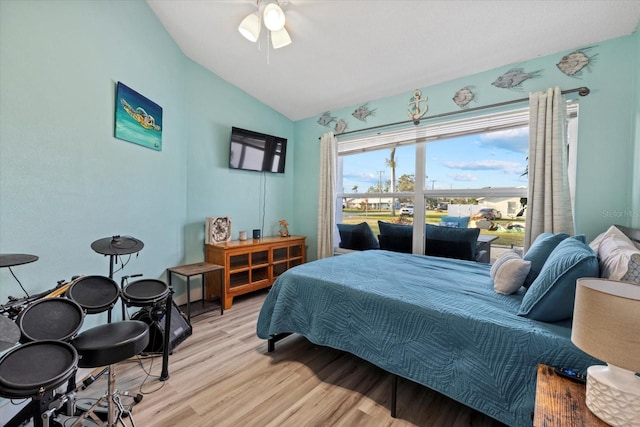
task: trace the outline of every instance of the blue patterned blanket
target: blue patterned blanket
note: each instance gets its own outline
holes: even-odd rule
[[[598,362],[575,347],[570,340],[570,321],[552,324],[516,316],[525,289],[508,296],[494,293],[488,264],[375,250],[359,252],[323,259],[299,266],[285,272],[275,282],[262,307],[257,324],[257,335],[265,340],[278,333],[292,332],[301,334],[314,343],[350,352],[388,371],[424,385],[511,426],[530,426],[534,403],[537,365],[541,363],[584,371],[590,365]]]

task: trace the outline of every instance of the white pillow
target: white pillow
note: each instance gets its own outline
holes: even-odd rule
[[[490,275],[494,282],[494,290],[498,293],[508,295],[517,291],[523,284],[531,267],[531,261],[525,261],[513,250],[507,251],[495,261],[490,270]]]
[[[599,259],[600,273],[600,277],[617,281],[624,280],[629,282],[630,276],[634,276],[629,269],[633,270],[637,259],[640,255],[640,251],[627,236],[614,226],[611,226],[608,230],[597,237],[590,244],[591,248],[597,253]],[[635,283],[632,278],[631,283]]]
[[[606,239],[610,237],[615,236],[619,237],[623,239],[629,239],[625,234],[614,225],[611,225],[609,229],[597,236],[593,241],[588,244],[596,254],[598,253],[600,244]]]

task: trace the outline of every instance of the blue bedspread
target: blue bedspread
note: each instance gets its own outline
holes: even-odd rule
[[[575,347],[570,340],[570,322],[550,324],[516,316],[525,290],[509,296],[495,294],[489,272],[491,266],[474,262],[382,251],[365,251],[315,261],[287,271],[275,282],[262,307],[257,324],[257,335],[264,340],[277,333],[292,332],[301,334],[314,343],[346,351],[373,363],[381,368],[429,387],[511,426],[530,426],[534,406],[537,363],[573,368],[584,372],[589,365],[599,362]]]

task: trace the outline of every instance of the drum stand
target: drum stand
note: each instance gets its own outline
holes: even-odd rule
[[[161,374],[159,378],[160,381],[165,381],[169,379],[168,362],[168,358],[170,351],[170,347],[171,321],[173,301],[172,297],[173,293],[173,289],[169,288],[166,298],[164,298],[164,327],[162,353],[162,365]],[[125,306],[134,305],[131,301],[125,302],[125,295],[124,288],[125,290],[124,282],[129,278],[142,276],[142,273],[129,276],[122,276],[120,285],[122,294],[121,298],[123,317],[123,321],[126,320],[125,317],[126,310]],[[140,306],[140,304],[136,304],[135,305]],[[157,321],[159,324],[160,320]],[[146,304],[141,305],[145,306]]]
[[[95,241],[91,244],[91,248],[97,253],[110,257],[109,266],[109,279],[113,280],[114,270],[114,266],[118,256],[134,254],[143,249],[144,244],[141,240],[128,236],[113,235],[115,236],[100,239]],[[111,311],[108,312],[108,322],[111,323]],[[123,314],[123,319],[125,321],[124,302],[122,306]]]
[[[107,403],[107,427],[116,426],[118,422],[124,426],[123,415],[129,418],[131,425],[134,427],[136,426],[131,412],[131,406],[124,406],[120,400],[120,395],[130,396],[129,392],[118,391],[115,387],[116,376],[115,371],[115,365],[109,365],[104,371],[108,371],[107,389],[106,393],[81,415],[70,427],[77,427],[82,426],[82,422],[89,418],[101,426],[103,423],[102,419],[95,413],[104,407],[100,405]],[[133,397],[135,405],[143,399],[141,395]]]
[[[23,408],[10,420],[5,425],[5,427],[18,427],[22,426],[32,417],[34,427],[49,427],[49,423],[52,411],[48,411],[50,403],[54,401],[54,390],[49,390],[41,394],[31,397],[31,401]]]

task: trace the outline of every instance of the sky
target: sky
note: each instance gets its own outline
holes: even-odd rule
[[[426,188],[441,189],[454,189],[496,187],[518,187],[527,185],[527,176],[521,176],[526,169],[528,150],[528,127],[519,128],[447,139],[427,143]],[[373,152],[367,152],[346,156],[343,160],[343,190],[348,193],[353,192],[353,186],[358,185],[357,193],[365,193],[370,186],[377,187],[380,177],[383,183],[391,179],[391,169],[385,164],[391,150],[386,148]],[[396,148],[396,179],[404,174],[415,174],[415,146],[401,146]]]

